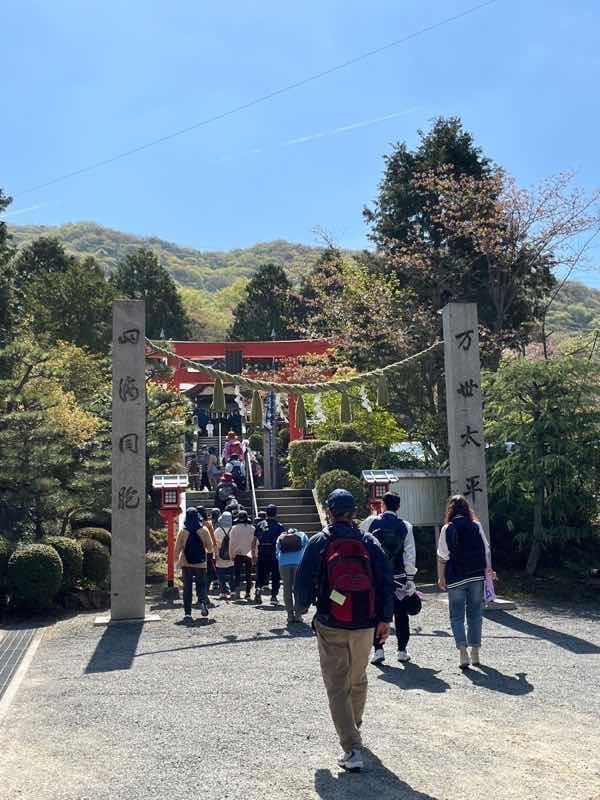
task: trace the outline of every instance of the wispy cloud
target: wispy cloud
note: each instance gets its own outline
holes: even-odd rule
[[[357,121],[337,128],[325,131],[317,132],[283,142],[280,146],[291,146],[305,143],[319,139],[329,137],[359,129],[368,127],[418,111],[418,107],[411,107],[400,111],[369,119]]]
[[[42,203],[28,207],[4,212],[0,215],[0,219],[3,219],[28,213],[32,212],[39,209],[44,208],[49,204],[45,203]]]

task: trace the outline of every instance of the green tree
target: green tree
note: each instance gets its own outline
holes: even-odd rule
[[[505,507],[513,507],[516,515],[525,521],[524,528],[517,532],[519,541],[528,549],[527,572],[534,575],[544,549],[554,542],[565,542],[589,536],[597,513],[597,498],[600,492],[600,370],[593,360],[563,356],[554,359],[535,361],[511,358],[503,359],[497,372],[487,374],[484,387],[486,407],[486,433],[489,445],[489,475],[492,492]]]
[[[182,340],[188,338],[190,321],[185,311],[175,283],[165,268],[160,265],[157,255],[151,250],[140,248],[136,253],[129,255],[119,263],[112,279],[115,292],[118,296],[144,299],[146,303],[146,335],[150,338],[158,339],[163,334],[166,339]]]
[[[245,296],[234,310],[234,319],[229,331],[229,339],[233,341],[254,341],[269,340],[273,330],[279,339],[290,338],[297,331],[297,318],[295,305],[291,292],[292,286],[283,268],[275,263],[267,263],[260,266],[256,273],[246,285]]]
[[[12,272],[9,265],[14,252],[5,222],[0,221],[0,347],[6,346],[11,337],[16,321],[14,292],[12,278]],[[11,202],[11,198],[5,195],[0,188],[0,213],[4,212]]]

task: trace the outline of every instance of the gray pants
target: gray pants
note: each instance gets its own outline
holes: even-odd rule
[[[298,565],[288,565],[284,566],[280,566],[279,569],[281,579],[283,586],[284,601],[287,612],[288,620],[291,620],[299,616],[297,610],[293,593],[293,587]]]

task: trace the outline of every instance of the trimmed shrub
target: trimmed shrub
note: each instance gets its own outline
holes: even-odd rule
[[[290,443],[290,433],[289,428],[285,427],[278,432],[277,439],[278,449],[282,452],[287,451],[289,447]]]
[[[159,529],[148,529],[146,533],[146,551],[151,552],[164,551],[167,543],[167,530],[163,528]]]
[[[263,453],[264,442],[263,441],[263,435],[260,433],[255,432],[249,436],[249,444],[252,451],[260,453]]]
[[[96,541],[103,545],[110,553],[111,549],[112,539],[110,532],[103,528],[91,527],[87,527],[76,530],[76,535],[78,539],[91,539]]]
[[[75,512],[70,519],[71,531],[75,531],[85,527],[100,528],[111,531],[111,513],[107,510],[100,509],[98,510],[87,510]]]
[[[100,585],[107,579],[110,568],[110,555],[108,550],[98,541],[91,539],[84,539],[80,541],[83,554],[83,578],[96,585]]]
[[[71,590],[82,576],[83,572],[83,551],[80,542],[75,539],[57,536],[50,536],[45,539],[44,543],[49,545],[56,550],[61,560],[63,568],[63,572],[61,590],[66,591]]]
[[[351,424],[347,424],[340,427],[338,435],[339,442],[360,442],[362,438],[362,433]]]
[[[34,609],[44,609],[50,606],[55,596],[61,588],[63,569],[61,560],[56,550],[47,544],[31,544],[18,548],[11,556],[8,563],[8,575],[9,585],[14,598],[19,605]]]
[[[329,442],[320,448],[316,454],[316,475],[320,476],[333,470],[345,470],[360,479],[362,469],[370,469],[372,459],[365,444],[350,442]]]
[[[10,541],[4,536],[0,535],[0,591],[2,591],[8,586],[8,564],[12,551],[12,546]]]
[[[290,443],[288,453],[288,460],[290,467],[290,479],[293,486],[298,488],[302,487],[313,488],[317,476],[315,464],[315,458],[317,453],[322,447],[328,443],[326,440],[308,439],[295,441]]]
[[[318,478],[316,485],[316,490],[320,503],[324,506],[327,498],[332,491],[338,488],[345,489],[353,494],[358,509],[362,511],[366,503],[367,497],[367,492],[362,480],[344,470],[336,469],[325,473]]]

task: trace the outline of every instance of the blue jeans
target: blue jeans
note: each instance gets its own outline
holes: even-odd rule
[[[221,593],[225,594],[229,592],[231,587],[233,574],[233,567],[217,567],[216,570],[220,587]]]
[[[182,567],[183,595],[184,611],[185,615],[191,615],[192,597],[193,584],[195,583],[199,602],[207,603],[208,599],[206,588],[206,569],[187,567]]]
[[[469,647],[481,647],[482,621],[484,598],[484,580],[478,580],[456,587],[448,589],[450,623],[457,648]],[[467,623],[467,633],[465,633],[465,611]]]

